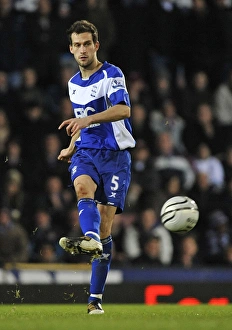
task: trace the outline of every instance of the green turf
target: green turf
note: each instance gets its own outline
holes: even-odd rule
[[[0,328],[6,330],[71,330],[75,329],[86,330],[142,330],[150,329],[155,330],[202,330],[215,329],[232,330],[232,305],[218,306],[212,306],[203,304],[195,306],[182,306],[174,304],[162,304],[151,306],[136,304],[132,305],[104,304],[105,314],[101,315],[87,315],[86,310],[86,305],[77,304],[63,305],[28,305],[24,304],[18,305],[6,305],[2,304],[0,307]]]

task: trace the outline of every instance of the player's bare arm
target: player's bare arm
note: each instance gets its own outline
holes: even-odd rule
[[[75,142],[79,137],[80,135],[80,130],[78,130],[76,134],[73,135],[70,141],[70,143],[68,147],[61,150],[59,155],[58,156],[58,160],[64,161],[69,163],[71,162],[71,158],[72,156],[75,152],[76,151]]]
[[[59,129],[60,129],[65,126],[66,126],[66,130],[68,135],[73,137],[80,129],[87,127],[92,124],[99,123],[108,122],[112,122],[124,119],[130,117],[130,109],[131,108],[126,105],[122,104],[118,104],[114,106],[113,106],[106,110],[100,113],[97,113],[86,117],[80,118],[73,118],[63,121],[59,127]]]

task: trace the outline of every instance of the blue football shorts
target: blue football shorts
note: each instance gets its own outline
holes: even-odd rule
[[[94,180],[97,185],[97,189],[95,193],[95,199],[98,204],[111,205],[117,207],[116,213],[121,213],[124,207],[125,201],[131,178],[131,156],[128,150],[124,150],[116,151],[104,149],[79,149],[72,157],[69,169],[71,175],[72,183],[79,175],[89,175]]]

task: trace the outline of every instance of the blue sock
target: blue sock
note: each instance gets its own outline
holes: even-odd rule
[[[92,272],[90,284],[90,295],[88,299],[88,303],[94,300],[101,302],[103,293],[104,292],[105,284],[108,272],[109,272],[112,254],[112,237],[110,236],[100,241],[103,243],[103,252],[102,256],[98,259],[94,259],[92,263]]]
[[[79,200],[77,205],[79,213],[79,220],[81,229],[84,235],[90,236],[91,237],[99,241],[100,241],[100,235],[99,237],[100,227],[100,214],[98,210],[97,206],[94,200],[90,198],[83,198]]]

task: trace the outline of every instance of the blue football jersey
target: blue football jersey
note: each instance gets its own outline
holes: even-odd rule
[[[104,111],[110,107],[123,102],[130,107],[130,102],[128,93],[125,82],[125,78],[121,70],[117,67],[107,62],[104,62],[101,68],[93,74],[87,79],[83,79],[80,72],[78,72],[68,81],[69,95],[73,108],[75,117],[79,118]],[[128,118],[114,122],[98,123],[93,124],[88,127],[81,130],[80,138],[76,141],[76,145],[80,148],[109,149],[112,150],[123,150],[129,148],[133,148],[135,145],[135,141],[132,135],[132,130],[130,121]]]

